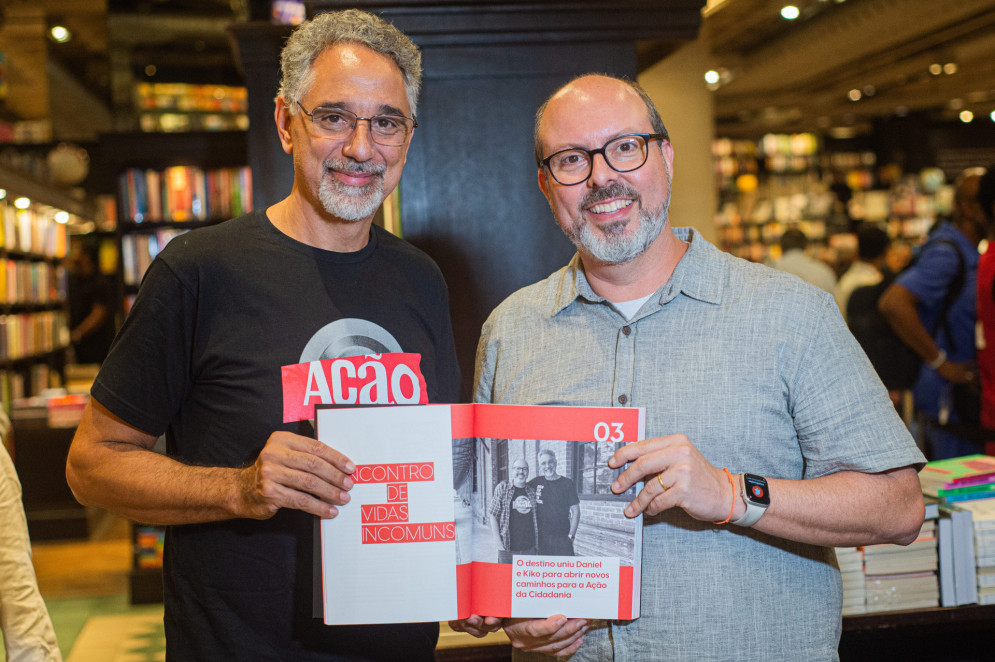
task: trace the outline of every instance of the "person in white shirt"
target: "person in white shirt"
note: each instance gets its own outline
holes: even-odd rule
[[[885,231],[875,226],[869,226],[861,229],[858,233],[858,258],[841,277],[837,285],[839,294],[838,300],[845,319],[847,304],[854,290],[860,287],[875,285],[883,280],[886,257],[890,243],[890,239]]]
[[[805,249],[808,243],[807,236],[799,229],[788,229],[782,236],[780,243],[782,250],[782,258],[772,265],[779,270],[792,274],[820,288],[833,295],[839,305],[840,300],[838,294],[836,275],[828,265],[807,255]]]
[[[50,618],[40,593],[31,559],[31,549],[21,494],[21,487],[13,463],[5,445],[0,441],[0,625],[7,662],[63,662]],[[10,429],[9,419],[0,410],[0,437],[6,438]]]

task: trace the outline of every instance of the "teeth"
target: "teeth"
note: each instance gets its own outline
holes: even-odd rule
[[[589,209],[594,213],[603,214],[612,213],[620,209],[627,207],[632,204],[633,200],[619,200],[608,203],[596,205]]]

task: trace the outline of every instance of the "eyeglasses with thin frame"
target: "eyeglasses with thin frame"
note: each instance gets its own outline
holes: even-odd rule
[[[595,154],[601,154],[609,167],[618,172],[628,172],[636,170],[643,166],[648,158],[648,145],[652,140],[665,139],[665,134],[657,133],[650,134],[634,133],[614,138],[598,149],[571,148],[559,151],[540,161],[540,165],[545,167],[559,184],[566,186],[573,186],[587,181],[593,170],[593,162]]]
[[[310,112],[305,109],[301,103],[296,101],[301,111],[309,117],[317,137],[329,139],[344,139],[351,135],[360,120],[369,122],[370,136],[375,143],[385,146],[399,146],[404,144],[409,134],[418,124],[416,120],[402,115],[384,114],[367,117],[360,117],[346,109],[317,107]]]

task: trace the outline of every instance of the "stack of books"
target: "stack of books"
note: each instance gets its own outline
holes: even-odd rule
[[[925,495],[940,498],[948,504],[995,497],[995,457],[986,455],[978,454],[929,462],[919,474],[922,490]]]
[[[973,534],[976,588],[976,602],[980,604],[995,604],[995,499],[985,499],[965,502],[958,505],[962,511],[966,511],[970,513],[973,526]]]
[[[843,606],[842,611],[843,615],[853,615],[866,613],[866,595],[863,548],[853,547],[836,548],[837,561],[842,575],[843,598]]]
[[[917,540],[907,546],[885,544],[865,546],[864,551],[865,595],[867,613],[886,611],[934,607],[940,604],[940,594],[937,574],[938,568],[937,523],[936,519],[929,519],[924,522]]]

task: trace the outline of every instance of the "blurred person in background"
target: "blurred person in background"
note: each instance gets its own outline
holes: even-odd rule
[[[981,382],[982,391],[981,424],[987,433],[988,438],[985,451],[991,454],[995,453],[995,447],[990,439],[995,438],[995,244],[989,243],[987,251],[979,258],[977,282],[977,314],[979,325],[979,331],[977,339],[977,359]],[[988,223],[990,240],[991,231],[995,224],[995,164],[992,164],[979,181],[977,198],[980,208]]]
[[[99,255],[97,247],[93,244],[79,240],[72,243],[69,259],[69,274],[68,290],[70,311],[69,322],[71,340],[77,364],[101,364],[106,357],[115,334],[114,313],[114,294],[110,283],[99,270]]]
[[[829,293],[839,302],[836,275],[832,268],[820,260],[810,257],[805,251],[808,244],[808,237],[800,229],[789,229],[783,233],[780,242],[782,253],[781,259],[772,265],[778,270],[795,275]]]
[[[983,445],[977,437],[980,412],[980,395],[975,357],[976,287],[979,242],[987,235],[987,222],[977,198],[982,169],[969,169],[961,174],[955,182],[954,205],[951,220],[938,222],[914,261],[883,294],[878,307],[894,331],[923,361],[913,392],[916,412],[921,420],[920,433],[930,460],[941,459],[981,452]]]
[[[860,287],[874,285],[882,281],[886,267],[885,258],[890,242],[888,234],[876,226],[868,226],[860,230],[857,235],[858,247],[858,257],[841,277],[838,284],[839,295],[838,299],[845,317],[850,296],[854,290]]]
[[[22,503],[21,487],[12,461],[5,444],[0,440],[0,626],[7,662],[61,662],[62,658],[50,618],[40,593],[31,559],[31,548],[25,515]],[[0,437],[6,441],[11,427],[8,417],[0,409]]]

